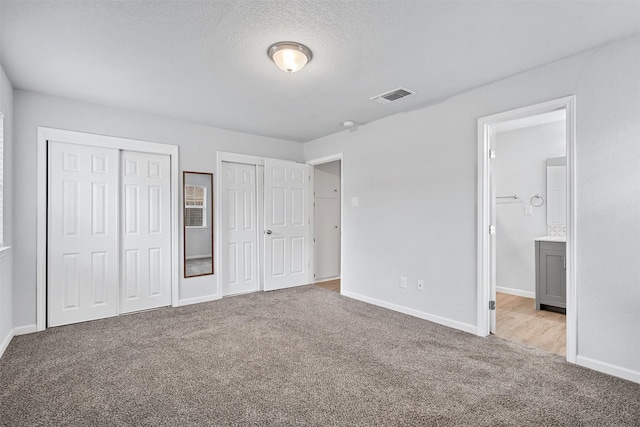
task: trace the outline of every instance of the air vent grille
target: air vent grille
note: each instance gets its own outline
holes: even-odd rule
[[[373,101],[382,104],[386,104],[392,102],[410,95],[416,93],[405,88],[398,88],[393,90],[370,98]]]

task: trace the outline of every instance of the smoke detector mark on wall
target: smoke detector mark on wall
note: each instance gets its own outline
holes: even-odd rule
[[[391,91],[380,94],[375,96],[369,99],[380,104],[387,104],[410,95],[414,94],[416,92],[401,87]]]

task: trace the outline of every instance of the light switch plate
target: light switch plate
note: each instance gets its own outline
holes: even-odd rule
[[[532,215],[532,206],[525,206],[524,209],[524,214],[527,215]]]
[[[351,205],[352,207],[356,207],[359,206],[359,198],[357,197],[352,197],[351,200]]]

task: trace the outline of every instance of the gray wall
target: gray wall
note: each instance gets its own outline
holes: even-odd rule
[[[532,215],[525,215],[524,206],[531,206],[529,198],[539,193],[546,199],[546,159],[566,156],[566,127],[564,121],[550,123],[496,134],[496,156],[494,163],[497,196],[519,195],[521,200],[501,199],[496,200],[496,234],[497,286],[499,292],[515,293],[522,296],[535,297],[535,271],[534,238],[547,235],[546,200],[544,205],[538,208],[532,206]],[[517,291],[524,291],[526,295]]]
[[[13,228],[14,228],[12,211],[13,201],[13,164],[12,160],[13,152],[13,89],[2,68],[0,66],[0,112],[4,114],[3,173],[3,225],[4,241],[0,243],[9,246],[13,246]],[[12,249],[1,255],[0,264],[0,347],[13,331],[13,310]]]
[[[574,94],[577,98],[577,147],[576,152],[578,361],[607,370],[607,365],[640,378],[640,340],[638,336],[640,321],[640,173],[640,36],[634,36],[494,83],[450,98],[438,104],[407,113],[399,114],[305,144],[305,159],[313,159],[339,152],[343,153],[344,206],[342,287],[345,291],[470,325],[476,326],[477,280],[476,274],[478,118]],[[410,287],[403,289],[398,286],[400,274],[408,275]],[[424,292],[416,291],[415,279],[426,279]],[[350,207],[349,199],[359,196],[359,207]]]
[[[185,170],[216,173],[216,151],[223,151],[301,161],[303,156],[303,146],[298,143],[229,131],[150,115],[17,90],[14,95],[15,131],[15,150],[14,154],[15,188],[14,212],[16,212],[14,226],[20,233],[20,239],[14,243],[14,322],[16,326],[34,325],[36,318],[36,165],[37,126],[41,126],[178,145],[180,152],[180,171]],[[216,276],[203,276],[198,278],[180,280],[180,300],[215,294]],[[183,240],[181,223],[179,240]]]

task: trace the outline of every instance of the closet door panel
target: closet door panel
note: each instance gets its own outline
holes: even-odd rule
[[[127,151],[121,151],[122,221],[124,225],[121,237],[122,258],[120,304],[120,313],[125,313],[170,305],[171,301],[171,227],[170,196],[170,156]]]
[[[48,213],[47,286],[48,326],[57,326],[113,316],[117,313],[118,261],[118,150],[50,141],[48,157]]]

